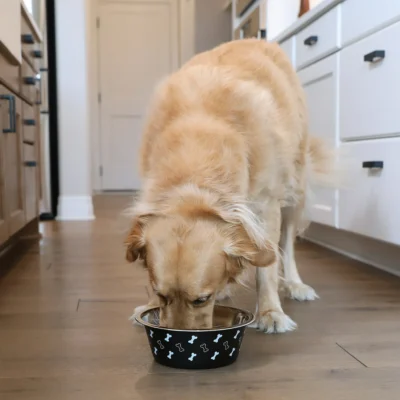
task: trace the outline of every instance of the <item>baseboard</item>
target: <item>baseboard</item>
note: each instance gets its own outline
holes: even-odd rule
[[[329,249],[355,260],[359,261],[400,277],[400,247],[344,231],[317,224],[312,224],[303,237],[304,239]]]
[[[58,205],[57,220],[62,221],[86,221],[95,219],[93,208],[92,196],[60,196],[58,199]]]

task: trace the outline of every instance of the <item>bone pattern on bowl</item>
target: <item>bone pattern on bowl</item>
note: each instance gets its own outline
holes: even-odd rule
[[[234,363],[238,357],[246,326],[254,321],[254,316],[248,312],[225,306],[216,306],[214,310],[214,328],[206,330],[182,330],[170,329],[159,326],[159,309],[146,310],[137,321],[143,324],[146,330],[152,354],[156,362],[173,368],[192,369],[206,369],[222,367]]]
[[[219,333],[218,331],[213,334],[212,331],[198,332],[191,334],[189,338],[186,332],[175,331],[170,333],[161,328],[153,329],[146,327],[150,346],[156,361],[164,365],[176,368],[214,368],[231,364],[237,359],[244,333],[244,327],[226,330]]]

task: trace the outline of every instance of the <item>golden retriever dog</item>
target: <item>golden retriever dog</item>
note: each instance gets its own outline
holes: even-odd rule
[[[302,281],[297,269],[294,254],[294,240],[299,229],[303,227],[303,213],[309,185],[323,183],[331,172],[331,154],[320,141],[309,135],[305,98],[299,81],[287,57],[278,45],[255,39],[248,39],[227,43],[195,57],[159,85],[151,105],[141,148],[142,193],[133,208],[132,226],[126,241],[128,261],[143,259],[154,294],[148,306],[160,306],[160,326],[182,329],[205,329],[213,326],[213,308],[217,298],[232,283],[238,282],[246,269],[255,267],[257,286],[257,328],[268,333],[292,331],[297,324],[283,312],[278,292],[281,266],[284,289],[289,297],[300,301],[317,299],[317,293]]]

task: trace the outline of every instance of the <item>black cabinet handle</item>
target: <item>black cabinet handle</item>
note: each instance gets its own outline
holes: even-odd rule
[[[24,84],[29,85],[35,85],[37,81],[38,80],[34,77],[24,77],[23,80]]]
[[[385,57],[385,50],[376,50],[372,52],[365,55],[364,56],[364,62],[370,62],[372,63],[380,61],[384,59]]]
[[[37,166],[37,162],[35,161],[25,161],[24,164],[26,167],[35,167]]]
[[[15,96],[6,94],[4,95],[0,95],[0,99],[3,100],[7,100],[9,103],[9,128],[7,128],[3,129],[3,133],[16,133],[16,113],[15,100]]]
[[[36,124],[36,123],[35,119],[24,119],[23,122],[24,125],[27,126],[35,126]]]
[[[33,50],[31,53],[31,54],[33,58],[37,58],[41,59],[43,56],[43,52],[40,50]]]
[[[304,45],[308,46],[312,46],[318,42],[318,36],[314,35],[313,35],[309,37],[304,40]]]
[[[34,38],[32,34],[22,34],[21,37],[21,42],[24,44],[33,44],[35,43]]]
[[[362,163],[362,167],[368,169],[383,169],[384,166],[384,162],[382,161],[366,161]]]
[[[28,145],[33,146],[35,145],[35,142],[33,141],[24,139],[23,142],[23,143]]]

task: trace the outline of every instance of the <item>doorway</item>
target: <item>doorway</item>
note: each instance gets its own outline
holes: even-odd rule
[[[123,191],[140,189],[141,184],[139,174],[139,150],[146,109],[155,86],[161,79],[175,70],[178,66],[178,13],[177,0],[155,0],[137,1],[133,0],[129,2],[114,1],[100,4],[97,24],[98,46],[99,92],[100,132],[101,186],[104,191]]]

